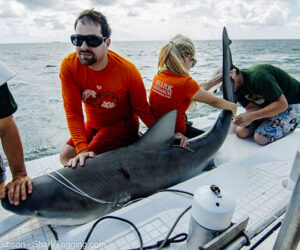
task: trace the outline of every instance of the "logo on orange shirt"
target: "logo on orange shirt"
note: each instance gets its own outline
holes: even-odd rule
[[[164,82],[161,81],[157,79],[155,82],[153,87],[152,90],[153,91],[162,96],[166,98],[168,98],[170,99],[172,95],[172,90],[173,86]]]
[[[93,90],[88,90],[90,89],[86,90],[82,93],[82,98],[85,103],[89,104],[98,108],[99,109],[111,109],[115,108],[118,104],[119,103],[119,99],[116,94],[110,91],[96,92]]]

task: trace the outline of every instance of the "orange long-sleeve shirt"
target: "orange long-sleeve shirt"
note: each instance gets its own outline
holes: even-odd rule
[[[88,144],[84,126],[84,118],[82,108],[82,101],[84,104],[86,115],[86,119],[90,127],[97,129],[113,124],[121,120],[136,120],[138,127],[138,121],[137,114],[149,128],[155,122],[155,118],[151,112],[147,101],[145,88],[140,74],[135,65],[114,52],[109,50],[109,62],[105,69],[99,71],[95,71],[86,66],[81,64],[75,51],[62,60],[60,75],[62,90],[62,94],[68,127],[77,152],[79,152],[88,148]]]
[[[149,99],[149,103],[154,114],[158,118],[170,111],[176,109],[177,111],[177,118],[175,131],[185,134],[186,130],[186,123],[185,112],[188,108],[190,104],[192,96],[197,92],[200,88],[197,82],[190,77],[173,73],[165,70],[154,76],[152,84],[150,91]]]

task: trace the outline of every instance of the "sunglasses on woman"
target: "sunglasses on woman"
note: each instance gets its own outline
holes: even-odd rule
[[[191,58],[192,63],[192,67],[194,67],[196,65],[197,61],[195,58]]]
[[[107,37],[92,35],[85,35],[87,36],[76,34],[74,34],[70,36],[71,40],[71,41],[74,46],[81,46],[83,43],[84,40],[88,46],[93,47],[97,47],[103,43],[107,38]]]

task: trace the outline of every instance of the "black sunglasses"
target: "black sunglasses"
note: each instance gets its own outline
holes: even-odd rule
[[[74,46],[81,46],[84,40],[86,42],[88,46],[93,47],[97,47],[103,43],[103,41],[106,42],[104,41],[108,38],[107,37],[92,35],[85,35],[87,36],[76,34],[74,34],[70,36],[71,40],[71,41]]]
[[[192,62],[192,67],[194,67],[196,65],[197,61],[195,58],[191,58]]]

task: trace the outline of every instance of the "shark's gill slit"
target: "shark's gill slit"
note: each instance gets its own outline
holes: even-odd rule
[[[125,168],[120,168],[119,170],[123,175],[126,179],[130,180],[131,179],[130,175],[127,170],[123,169]]]

